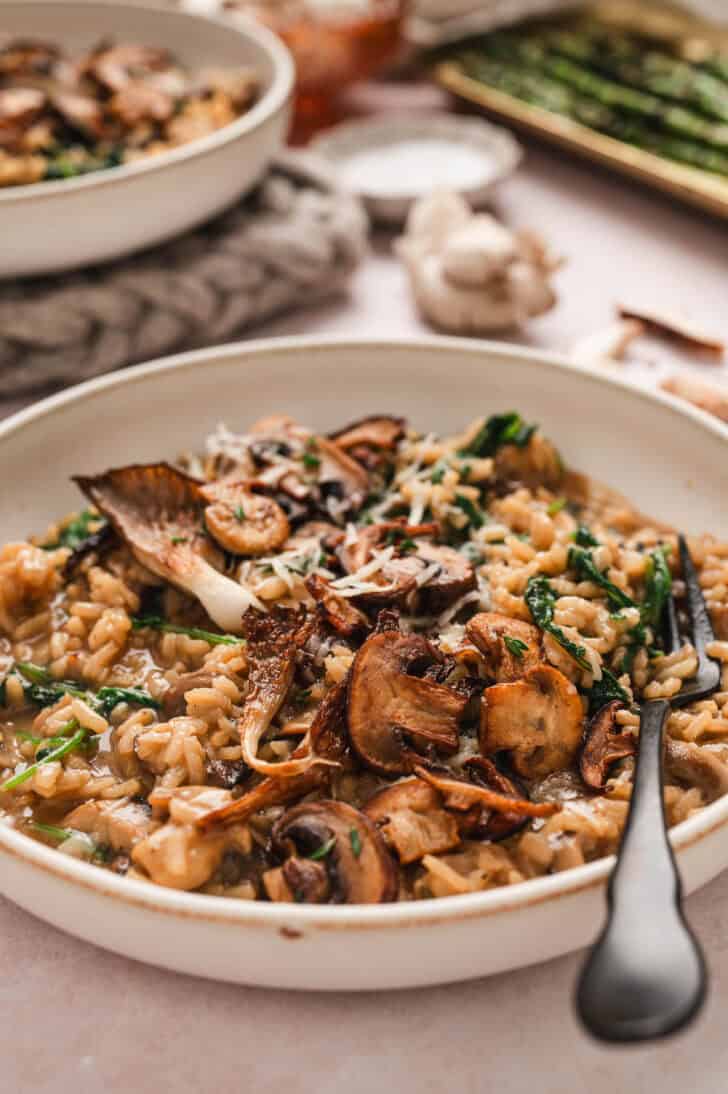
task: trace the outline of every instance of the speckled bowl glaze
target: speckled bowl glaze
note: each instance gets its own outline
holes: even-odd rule
[[[0,189],[0,278],[50,274],[107,261],[174,237],[228,207],[255,184],[285,140],[288,127],[294,68],[289,52],[275,35],[255,23],[237,22],[119,0],[1,0],[0,31],[20,38],[41,38],[77,53],[105,39],[167,47],[190,71],[209,66],[253,68],[259,74],[262,93],[253,108],[231,124],[210,135],[145,160],[75,178]]]
[[[642,509],[689,532],[708,530],[728,536],[728,430],[717,421],[666,396],[638,390],[610,375],[533,351],[486,343],[432,338],[405,342],[318,340],[296,338],[206,350],[107,376],[45,401],[0,425],[0,458],[4,472],[0,511],[1,540],[23,537],[79,504],[70,474],[96,472],[110,465],[168,457],[197,444],[222,419],[235,429],[265,414],[287,411],[323,430],[372,412],[402,413],[420,428],[454,432],[478,414],[517,408],[555,439],[568,463],[622,490]],[[308,906],[245,902],[179,892],[124,878],[64,856],[0,823],[0,891],[32,913],[73,934],[117,952],[178,971],[254,985],[307,989],[385,989],[461,980],[543,961],[591,942],[602,920],[605,882],[614,861],[608,858],[564,873],[490,891],[438,900],[378,906]],[[672,837],[687,891],[700,887],[728,865],[728,795],[673,830]]]

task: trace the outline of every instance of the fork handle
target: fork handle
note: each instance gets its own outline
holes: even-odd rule
[[[667,701],[646,702],[642,707],[639,747],[629,813],[615,867],[608,884],[608,919],[584,966],[577,989],[576,1004],[579,1017],[590,1032],[599,1039],[614,1042],[642,1041],[665,1036],[685,1026],[699,1011],[706,994],[706,973],[703,955],[684,918],[681,905],[682,886],[667,835],[664,813],[662,768],[663,734],[670,707]]]

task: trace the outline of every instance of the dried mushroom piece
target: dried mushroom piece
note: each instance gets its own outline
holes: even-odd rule
[[[272,834],[273,846],[285,860],[282,866],[268,871],[263,879],[267,894],[273,901],[294,901],[302,903],[365,904],[390,902],[396,899],[398,890],[395,866],[380,834],[368,817],[351,806],[339,801],[321,801],[297,805],[286,813],[274,826]]]
[[[439,854],[457,847],[461,841],[456,819],[443,808],[441,793],[420,778],[410,778],[379,791],[367,801],[363,811],[378,827],[387,843],[395,852],[403,866],[419,860],[426,854]]]
[[[252,605],[262,607],[252,593],[243,586],[220,573],[202,555],[210,546],[202,524],[206,501],[197,481],[165,463],[148,465],[131,465],[91,477],[75,476],[74,480],[82,491],[109,520],[140,562],[156,575],[197,598],[215,623],[225,631],[236,634],[241,633],[243,616]]]
[[[533,625],[502,614],[489,612],[476,614],[466,625],[466,634],[481,653],[485,672],[498,683],[507,683],[517,680],[542,661],[540,631]]]
[[[637,742],[631,733],[622,731],[616,720],[617,713],[625,707],[621,700],[615,700],[604,705],[592,718],[587,729],[581,752],[579,764],[581,775],[585,783],[593,789],[603,789],[607,779],[609,767],[617,761],[635,754]]]
[[[583,707],[577,689],[560,671],[542,663],[527,671],[521,679],[513,682],[496,684],[486,689],[481,706],[480,740],[482,752],[486,755],[508,750],[516,774],[526,778],[537,778],[568,767],[574,759],[582,739]]]
[[[262,494],[254,493],[246,482],[224,480],[201,487],[201,495],[208,503],[204,511],[204,521],[209,534],[226,550],[237,555],[261,556],[277,551],[291,535],[289,521],[280,505],[274,500]]]
[[[452,753],[458,748],[458,723],[469,700],[451,688],[407,674],[408,668],[423,667],[437,659],[436,650],[420,635],[406,635],[389,630],[371,636],[359,650],[352,665],[349,688],[348,715],[350,737],[354,749],[366,765],[376,771],[387,775],[407,773],[410,769],[412,750],[408,747],[407,737],[417,746],[425,746]]]
[[[338,595],[327,580],[319,575],[313,574],[306,579],[306,587],[317,603],[326,622],[330,624],[337,632],[347,637],[360,633],[369,629],[369,622],[366,616],[347,599]]]

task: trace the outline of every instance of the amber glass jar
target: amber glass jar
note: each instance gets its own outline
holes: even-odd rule
[[[339,118],[341,91],[353,83],[370,76],[395,59],[401,46],[401,27],[406,0],[226,0],[226,9],[246,13],[264,22],[277,32],[291,49],[297,67],[297,99],[293,141],[301,143],[314,132]]]

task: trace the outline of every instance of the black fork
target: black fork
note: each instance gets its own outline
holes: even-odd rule
[[[671,707],[680,707],[713,694],[720,685],[720,665],[707,656],[706,647],[715,638],[698,579],[683,535],[678,540],[694,647],[698,657],[698,669],[694,679],[671,700],[650,700],[641,706],[639,746],[629,812],[607,894],[608,910],[606,925],[586,961],[577,986],[576,1007],[583,1024],[596,1037],[607,1042],[637,1042],[659,1038],[678,1031],[696,1016],[706,998],[707,976],[703,954],[683,915],[682,886],[667,834],[664,811],[662,766],[664,729]],[[669,653],[681,647],[674,599],[669,599],[665,614],[665,644]]]

